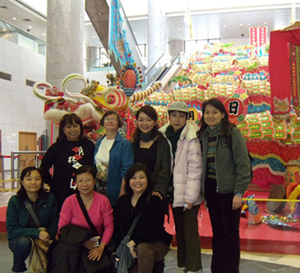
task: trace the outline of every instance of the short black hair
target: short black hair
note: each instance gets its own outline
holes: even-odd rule
[[[93,177],[96,178],[97,171],[90,165],[84,165],[80,167],[75,171],[76,176],[84,173],[88,173],[92,174]]]

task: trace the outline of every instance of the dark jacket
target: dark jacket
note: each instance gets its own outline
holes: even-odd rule
[[[19,197],[16,195],[10,198],[7,209],[6,218],[6,226],[7,230],[8,240],[10,240],[19,236],[23,236],[30,237],[37,240],[40,232],[37,228],[31,228],[27,227],[29,216],[29,212],[25,206],[24,201],[20,201]],[[46,193],[37,199],[37,203],[38,211],[37,215],[41,224],[41,226],[46,228],[48,232],[52,239],[54,238],[57,231],[58,217],[57,206],[55,198],[53,194]]]
[[[141,212],[142,213],[132,234],[131,239],[137,244],[144,242],[153,242],[158,240],[168,245],[169,245],[173,237],[167,233],[164,228],[164,202],[159,198],[153,195],[148,202],[147,198],[148,194],[146,191],[140,198],[135,208],[132,211],[131,202],[131,195],[126,194],[119,199],[114,209],[115,229],[114,235],[113,237],[117,245],[120,243],[124,236],[126,236],[129,229],[135,216]]]
[[[166,197],[166,195],[171,175],[171,153],[170,146],[166,138],[162,136],[160,136],[158,140],[157,154],[156,157],[154,172],[152,173],[151,180],[153,183],[153,187],[152,191],[161,193],[163,197]],[[139,162],[142,163],[144,162]]]
[[[86,139],[78,141],[68,141],[56,142],[49,148],[47,152],[43,158],[41,166],[45,173],[46,182],[50,184],[51,193],[52,191],[56,198],[58,205],[59,211],[63,203],[66,198],[71,195],[75,193],[75,171],[82,165],[93,165],[94,144],[90,141]],[[52,166],[54,166],[53,179],[50,174],[49,171]]]
[[[222,194],[233,193],[243,193],[247,190],[248,185],[251,181],[251,173],[250,162],[247,147],[244,139],[239,129],[233,126],[231,133],[232,137],[232,152],[228,145],[227,140],[224,133],[220,130],[217,139],[215,154],[215,164],[217,181],[217,185],[219,190]],[[208,138],[208,134],[206,130],[199,136],[203,150],[202,154],[203,158],[202,185],[201,187],[202,193],[205,193],[205,183],[207,172],[207,160]]]

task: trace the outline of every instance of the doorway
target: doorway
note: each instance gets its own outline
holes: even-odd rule
[[[19,132],[19,151],[37,151],[37,133],[35,132]],[[31,166],[35,166],[36,158],[36,153],[30,154],[31,153],[27,154],[20,154],[19,169],[20,170],[21,170],[26,167]]]

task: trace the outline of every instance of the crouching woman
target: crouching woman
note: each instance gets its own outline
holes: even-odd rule
[[[13,253],[13,263],[12,272],[23,272],[27,270],[25,262],[31,251],[33,239],[39,239],[45,242],[48,242],[52,239],[54,239],[57,229],[58,218],[57,205],[53,194],[45,192],[43,188],[43,184],[42,171],[34,167],[27,167],[21,172],[20,181],[21,187],[17,193],[18,194],[11,197],[8,204],[6,218],[6,224],[9,247]]]
[[[168,251],[172,236],[167,233],[164,228],[164,203],[158,196],[152,195],[151,191],[150,174],[146,166],[140,163],[135,163],[128,171],[125,178],[125,190],[126,194],[119,199],[114,209],[115,226],[114,239],[118,245],[127,234],[137,215],[140,215],[138,219],[127,246],[133,258],[136,258],[136,263],[129,268],[129,272],[149,273],[156,272],[163,272],[164,267],[163,265],[164,258]],[[127,267],[126,269],[121,272],[127,272]],[[121,262],[123,257],[119,257]]]

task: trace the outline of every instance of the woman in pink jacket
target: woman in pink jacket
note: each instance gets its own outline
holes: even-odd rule
[[[198,129],[197,125],[192,121],[188,120],[189,109],[185,103],[180,101],[176,101],[171,104],[168,110],[169,118],[169,123],[162,127],[160,130],[168,139],[171,146],[173,158],[173,173],[169,187],[174,190],[169,192],[172,202],[177,241],[177,260],[178,268],[176,272],[202,272],[200,237],[198,231],[198,223],[197,218],[199,207],[201,202],[200,189],[200,181],[202,172],[201,155],[200,145],[196,133]]]

